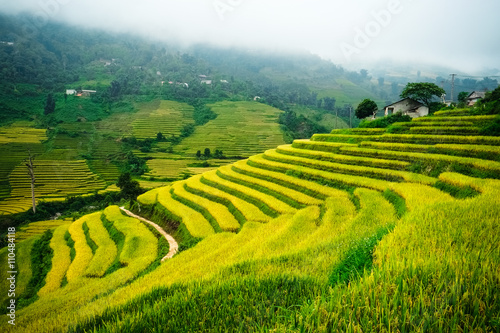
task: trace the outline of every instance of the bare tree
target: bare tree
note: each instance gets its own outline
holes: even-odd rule
[[[29,151],[29,155],[25,165],[28,169],[28,175],[30,176],[31,180],[31,190],[32,200],[33,212],[36,213],[36,205],[34,188],[35,186],[35,180],[34,169],[35,167],[33,163],[35,157],[31,155],[31,151]]]

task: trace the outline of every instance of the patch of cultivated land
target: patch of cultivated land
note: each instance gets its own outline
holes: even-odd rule
[[[275,144],[246,159],[150,191],[140,196],[134,210],[168,229],[179,244],[180,253],[160,264],[160,237],[136,219],[124,216],[116,206],[85,216],[69,225],[63,224],[54,230],[50,244],[54,251],[52,268],[45,281],[50,287],[40,291],[38,300],[16,312],[16,328],[0,322],[4,331],[47,331],[144,332],[160,328],[166,331],[277,331],[281,332],[382,331],[497,331],[500,312],[498,271],[500,264],[498,221],[500,214],[500,175],[496,154],[500,143],[496,138],[469,134],[468,130],[450,135],[443,132],[400,134],[354,130],[314,136],[309,140],[297,140],[291,145]],[[220,116],[198,129],[205,139],[227,132],[232,114],[240,112],[271,117],[272,109],[259,109],[259,104],[224,102],[211,106]],[[447,112],[434,117],[432,122],[446,122]],[[184,140],[186,151],[202,142]],[[237,124],[231,127],[230,135],[239,136]],[[36,242],[20,242],[29,250]],[[470,120],[454,127],[470,127]],[[231,149],[238,152],[235,139]],[[30,262],[25,253],[22,262]]]
[[[203,152],[204,148],[210,148],[212,152],[218,149],[222,150],[225,156],[242,156],[247,157],[284,143],[280,126],[277,122],[279,115],[282,111],[264,104],[255,102],[235,102],[226,101],[208,105],[217,115],[217,118],[202,126],[197,127],[194,134],[182,141],[180,145],[175,148],[180,151],[194,155],[198,149]]]

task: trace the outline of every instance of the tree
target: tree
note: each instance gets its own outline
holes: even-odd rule
[[[28,158],[25,165],[28,169],[28,175],[30,176],[31,184],[32,205],[33,213],[36,213],[36,204],[34,188],[35,186],[35,180],[34,170],[35,166],[33,164],[34,156],[31,155],[31,151],[29,151]]]
[[[44,114],[47,115],[53,113],[55,110],[56,103],[52,93],[49,93],[47,97],[46,102],[44,109]]]
[[[197,160],[198,159],[202,158],[201,157],[201,150],[198,150],[196,153]]]
[[[225,156],[223,156],[223,151],[218,149],[216,149],[214,153],[214,157],[218,159],[221,159]]]
[[[440,97],[446,92],[441,88],[435,84],[426,82],[419,83],[408,83],[401,93],[400,98],[411,98],[420,102],[426,106],[430,107],[432,100],[435,97],[433,96]]]
[[[469,94],[468,92],[460,92],[458,95],[458,99],[457,97],[460,106],[463,107],[466,105]]]
[[[377,104],[373,101],[369,99],[364,99],[358,106],[355,111],[355,114],[358,119],[363,119],[370,116],[375,116],[378,110],[378,108]]]
[[[204,157],[208,159],[209,158],[211,157],[211,152],[209,148],[205,148],[204,153]]]
[[[157,141],[163,141],[165,138],[161,132],[158,132],[156,136]]]
[[[324,100],[324,107],[326,110],[333,111],[335,106],[336,100],[334,97],[326,97],[322,100]]]
[[[136,200],[138,195],[142,194],[142,190],[138,182],[132,179],[130,173],[126,172],[128,173],[125,173],[121,174],[116,185],[120,188],[120,192],[123,198],[128,199],[131,201],[135,201]]]

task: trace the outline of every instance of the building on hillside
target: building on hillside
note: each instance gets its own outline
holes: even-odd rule
[[[92,90],[77,90],[75,95],[78,97],[88,97],[92,94],[96,93],[98,91]]]
[[[425,116],[429,114],[429,108],[423,104],[413,99],[409,98],[406,98],[399,101],[389,105],[385,106],[385,116],[387,116],[399,112],[403,113],[402,114],[410,116],[411,118],[415,118]]]
[[[76,90],[74,89],[67,89],[66,91],[66,95],[74,95],[76,94]]]
[[[486,93],[484,92],[473,91],[467,98],[467,104],[468,106],[472,106],[480,100],[484,98]]]
[[[212,84],[212,80],[205,79],[200,81],[202,82],[200,83],[210,85]]]

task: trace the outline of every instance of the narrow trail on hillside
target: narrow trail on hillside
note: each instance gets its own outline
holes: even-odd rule
[[[126,213],[128,215],[135,218],[147,223],[154,227],[168,242],[169,244],[169,251],[166,256],[164,256],[161,260],[162,263],[165,259],[169,259],[171,258],[177,253],[178,249],[178,244],[174,238],[170,235],[165,232],[160,226],[155,223],[135,214],[128,210],[123,207],[119,208]]]

